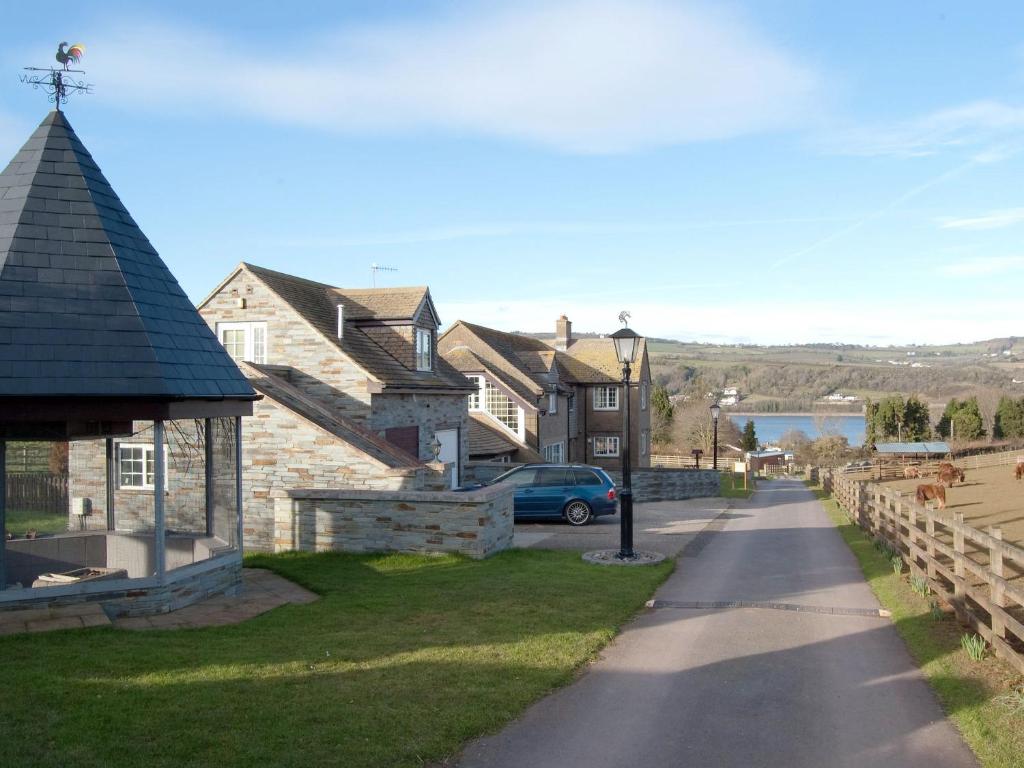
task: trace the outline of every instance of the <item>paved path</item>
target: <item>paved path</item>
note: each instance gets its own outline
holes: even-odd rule
[[[469,745],[459,765],[463,768],[618,768],[625,766],[761,767],[956,768],[978,765],[911,660],[889,619],[753,607],[714,610],[667,607],[650,610],[630,625],[578,682],[540,701],[501,733]],[[735,504],[731,517],[697,552],[685,553],[675,573],[655,595],[660,604],[677,605],[706,601],[742,601],[877,611],[878,607],[853,557],[813,496],[797,481],[779,480],[764,484],[751,500]]]

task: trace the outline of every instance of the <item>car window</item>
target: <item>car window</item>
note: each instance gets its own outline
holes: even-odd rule
[[[537,485],[542,486],[562,486],[570,484],[568,477],[568,470],[564,468],[541,468],[538,474]]]
[[[509,473],[505,477],[505,482],[517,487],[529,486],[535,484],[536,477],[538,470],[529,468],[527,469],[522,469],[518,471]]]
[[[593,470],[579,469],[574,470],[575,480],[575,485],[582,486],[599,485],[603,485],[601,478]]]

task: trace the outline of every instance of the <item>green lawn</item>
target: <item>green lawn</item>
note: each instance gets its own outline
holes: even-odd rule
[[[743,475],[738,473],[728,472],[722,472],[720,476],[720,493],[723,498],[749,498],[753,492],[753,488],[743,488]]]
[[[672,568],[671,562],[650,568],[605,568],[582,563],[577,552],[510,551],[481,562],[450,556],[299,554],[249,557],[248,565],[270,568],[323,595],[314,605],[284,607],[239,625],[199,630],[134,632],[102,628],[0,638],[0,747],[4,766],[146,766],[418,766],[456,752],[467,739],[498,728],[543,694],[568,682],[641,606]]]
[[[1020,768],[1024,763],[1024,681],[1007,665],[989,654],[982,662],[972,662],[961,647],[961,637],[966,632],[950,614],[933,619],[928,601],[910,589],[907,573],[896,577],[889,561],[874,546],[870,538],[855,524],[851,523],[835,501],[812,487],[856,557],[873,591],[883,606],[891,611],[897,629],[948,713],[982,764],[988,768]]]
[[[57,513],[35,512],[20,510],[6,510],[5,515],[6,528],[16,537],[21,538],[30,530],[36,530],[38,534],[53,533],[62,533],[68,531],[68,515],[66,511]]]

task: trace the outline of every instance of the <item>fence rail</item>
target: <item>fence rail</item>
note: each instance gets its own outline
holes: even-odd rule
[[[54,475],[50,473],[11,473],[6,476],[6,509],[30,512],[47,512],[68,511],[68,480],[66,475]]]
[[[921,477],[932,477],[936,475],[940,463],[949,462],[966,471],[998,466],[1011,466],[1024,459],[1024,449],[987,454],[981,454],[951,459],[920,459],[908,458],[901,461],[896,459],[875,463],[869,467],[836,470],[844,473],[848,478],[866,480],[891,480],[904,478],[904,470],[909,467],[917,467]]]
[[[1011,663],[1019,672],[1024,673],[1024,549],[1003,541],[1001,529],[991,528],[984,532],[964,524],[962,512],[950,518],[915,503],[912,498],[888,487],[843,475],[831,470],[820,470],[823,489],[831,494],[851,518],[874,537],[884,539],[901,556],[913,575],[926,579],[930,590],[954,610],[962,623],[970,626],[992,646],[997,655]]]
[[[671,455],[665,454],[651,455],[651,467],[678,468],[698,468],[697,463],[692,455]],[[731,470],[734,464],[739,459],[735,456],[724,456],[720,454],[718,458],[718,470]],[[713,455],[703,455],[699,462],[699,469],[711,469],[713,465]]]

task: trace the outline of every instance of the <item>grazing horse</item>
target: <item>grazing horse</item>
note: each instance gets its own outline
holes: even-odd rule
[[[939,509],[944,509],[946,505],[946,499],[945,486],[940,483],[936,484],[923,484],[917,486],[915,498],[919,504],[926,506],[927,501],[931,500],[935,500]]]
[[[904,479],[920,478],[920,469],[916,466],[908,466],[903,469]]]
[[[956,481],[963,483],[965,479],[965,474],[961,469],[951,464],[946,463],[941,465],[936,476],[937,480],[942,483],[950,486],[954,485]]]
[[[1024,478],[1024,463],[1017,463],[1015,469],[1015,476],[1018,481]]]

